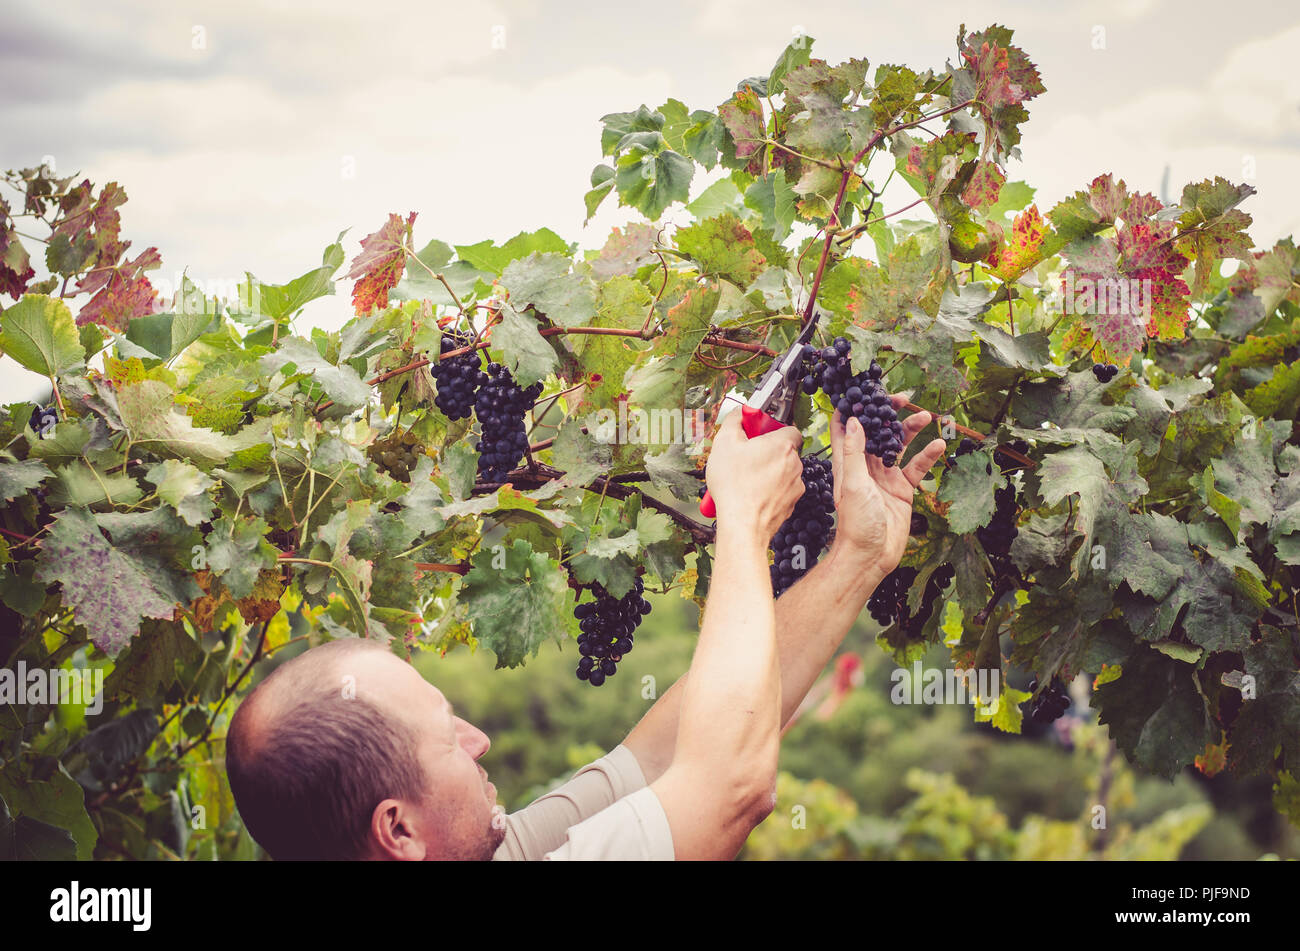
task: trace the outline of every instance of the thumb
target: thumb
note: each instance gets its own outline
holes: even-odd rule
[[[866,435],[861,423],[856,417],[851,417],[845,426],[845,435],[844,448],[846,459],[862,459],[865,463],[866,441]]]
[[[838,463],[834,471],[833,494],[836,505],[840,503],[846,486],[851,483],[858,484],[860,479],[867,474],[866,459],[866,435],[860,421],[854,417],[850,417],[844,428],[844,436],[839,445],[833,461]]]
[[[739,411],[733,410],[723,415],[715,433],[715,441],[735,439],[739,435],[744,435],[741,431],[741,415]]]

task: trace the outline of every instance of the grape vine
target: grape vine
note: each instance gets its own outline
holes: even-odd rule
[[[486,649],[506,668],[583,637],[577,676],[608,691],[650,597],[708,598],[713,528],[696,514],[708,434],[726,398],[747,397],[811,313],[822,314],[805,359],[797,421],[810,457],[827,448],[832,414],[857,417],[890,479],[908,462],[901,441],[906,414],[928,409],[953,451],[920,486],[903,563],[872,596],[868,611],[900,663],[941,647],[956,665],[1023,669],[1042,683],[1092,683],[1088,703],[1134,765],[1167,778],[1188,767],[1268,775],[1292,813],[1299,757],[1295,596],[1300,576],[1300,253],[1290,238],[1255,249],[1245,205],[1255,189],[1219,178],[1190,182],[1168,204],[1103,171],[1051,208],[1007,173],[1042,77],[1006,27],[960,33],[944,67],[826,63],[803,37],[765,74],[728,87],[713,110],[674,101],[604,115],[586,215],[612,199],[642,216],[585,250],[545,228],[500,241],[450,244],[395,213],[367,235],[350,263],[339,241],[284,285],[249,277],[236,294],[216,298],[187,279],[164,301],[150,281],[163,255],[124,240],[125,189],[35,167],[6,172],[0,210],[0,349],[48,387],[36,400],[0,408],[0,651],[8,665],[106,669],[107,720],[89,725],[47,703],[0,727],[0,799],[65,833],[32,840],[52,858],[106,853],[97,841],[134,842],[141,857],[234,855],[241,837],[236,817],[200,834],[149,835],[224,780],[211,775],[231,709],[277,651],[310,638],[377,637],[399,654]],[[825,463],[812,460],[802,507],[773,540],[773,592],[784,591],[818,555],[832,526]],[[301,332],[296,319],[337,285],[350,293],[356,316],[338,330]],[[889,181],[912,187],[916,201],[880,208]],[[1051,686],[1022,712],[1043,717],[1061,703]],[[1022,709],[1005,703],[992,726],[1018,733]],[[1142,306],[1100,291],[1150,284]],[[697,170],[726,172],[691,202]],[[671,207],[681,224],[656,224]]]

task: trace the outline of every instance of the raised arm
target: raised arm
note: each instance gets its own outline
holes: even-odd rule
[[[833,471],[838,522],[835,540],[826,556],[802,579],[775,601],[775,620],[782,693],[782,725],[789,720],[860,613],[876,585],[900,562],[906,542],[915,487],[945,451],[942,439],[932,440],[903,467],[884,468],[877,458],[865,456],[865,436],[859,424],[851,420],[848,432],[836,417],[831,430]],[[692,669],[663,694],[623,742],[635,754],[648,783],[660,776],[672,761],[681,699],[687,682],[696,669]],[[908,417],[903,423],[905,446],[930,423],[932,416],[924,411]],[[894,397],[896,407],[904,402],[903,397]]]
[[[730,413],[717,432],[707,471],[707,483],[717,506],[717,533],[711,589],[691,667],[694,676],[682,687],[672,762],[651,784],[667,815],[677,859],[720,859],[734,857],[754,826],[771,811],[781,722],[781,689],[775,633],[775,614],[766,551],[770,539],[802,493],[799,433],[791,427],[748,440],[740,426],[739,413]]]

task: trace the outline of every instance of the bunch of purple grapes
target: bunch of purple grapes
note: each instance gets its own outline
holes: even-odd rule
[[[488,364],[475,399],[475,412],[482,429],[482,435],[478,445],[478,477],[487,484],[504,482],[508,474],[523,458],[529,446],[524,418],[544,388],[539,381],[526,388],[519,387],[505,366],[494,362]]]
[[[910,636],[917,634],[931,615],[935,602],[955,576],[955,570],[951,564],[944,563],[933,571],[923,593],[922,605],[915,615],[910,614],[907,604],[908,593],[916,579],[918,571],[914,568],[900,565],[881,582],[868,600],[868,610],[874,620],[886,628],[897,621],[902,629]]]
[[[442,359],[432,365],[430,372],[437,385],[435,404],[451,421],[467,418],[475,407],[476,389],[488,382],[488,377],[481,369],[481,361],[477,349],[448,359]],[[439,350],[444,353],[464,347],[472,343],[473,337],[468,334],[449,332],[442,335]]]
[[[771,541],[774,561],[770,568],[772,586],[775,595],[779,596],[811,569],[824,549],[833,523],[834,500],[831,466],[828,460],[809,455],[802,458],[804,492],[790,517],[784,522]]]
[[[1010,555],[1010,549],[1018,533],[1019,501],[1015,484],[1009,476],[1005,485],[995,491],[995,510],[988,523],[976,529],[976,535],[998,577],[1019,578],[1019,573]],[[955,451],[947,457],[945,468],[952,468],[958,457],[974,452],[977,446],[974,440],[963,438]],[[1023,454],[1029,451],[1029,444],[1021,439],[1011,442],[1010,447]],[[1016,461],[1003,454],[1000,466],[1005,473]],[[987,467],[990,474],[992,462],[988,462]]]
[[[851,415],[859,420],[867,437],[867,451],[880,458],[884,466],[894,466],[903,450],[902,427],[882,383],[883,369],[873,360],[866,371],[856,374],[852,372],[850,359],[851,345],[847,338],[837,337],[830,346],[820,350],[810,344],[804,346],[802,390],[810,395],[821,389],[828,397],[846,423]]]
[[[1029,714],[1031,721],[1040,724],[1049,724],[1062,716],[1071,705],[1069,694],[1058,678],[1053,677],[1048,686],[1037,696],[1032,699]],[[1029,691],[1034,692],[1040,686],[1036,677],[1028,686]]]
[[[1092,371],[1095,377],[1103,384],[1108,383],[1119,373],[1119,368],[1116,364],[1101,363],[1097,363],[1092,366]]]
[[[39,437],[45,437],[58,422],[58,415],[53,404],[46,406],[39,406],[32,414],[29,421],[29,426]]]
[[[621,598],[614,598],[597,582],[590,587],[596,600],[575,605],[574,616],[578,619],[581,633],[578,639],[578,645],[581,656],[576,671],[578,679],[586,681],[593,686],[601,686],[607,678],[615,674],[618,662],[633,649],[633,634],[644,616],[650,612],[652,605],[643,597],[644,585],[638,576],[632,589]]]

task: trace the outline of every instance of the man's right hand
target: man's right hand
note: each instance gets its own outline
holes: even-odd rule
[[[747,437],[741,425],[741,413],[733,411],[725,416],[715,436],[706,471],[706,482],[715,502],[719,526],[755,529],[765,545],[789,516],[803,492],[802,467],[798,452],[802,444],[802,436],[796,427],[790,426],[752,438]]]

